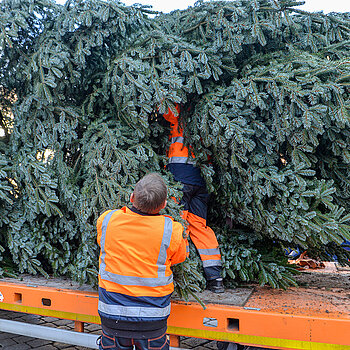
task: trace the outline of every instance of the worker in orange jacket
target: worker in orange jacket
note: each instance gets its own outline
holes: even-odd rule
[[[159,214],[160,210],[166,206],[167,188],[161,176],[153,173],[142,178],[136,185],[130,199],[133,206],[104,212],[97,220],[97,241],[100,247],[99,272],[99,299],[98,308],[103,332],[100,343],[99,348],[114,350],[118,349],[131,350],[134,346],[139,350],[154,349],[169,349],[169,340],[166,334],[167,324],[167,319],[170,313],[170,297],[174,289],[171,266],[183,262],[186,258],[186,241],[183,237],[183,226],[168,216]]]
[[[214,231],[206,225],[207,215],[207,207],[209,196],[207,191],[205,182],[201,175],[200,170],[195,165],[194,155],[188,148],[184,146],[184,139],[183,130],[179,124],[180,106],[176,103],[177,116],[170,109],[163,116],[170,124],[170,135],[171,143],[168,152],[169,161],[167,166],[168,170],[172,173],[176,181],[183,183],[183,196],[180,203],[184,206],[182,216],[188,223],[188,229],[190,237],[197,249],[203,264],[204,274],[207,281],[207,288],[216,293],[220,293],[224,292],[224,287],[221,272],[222,272],[220,251]]]

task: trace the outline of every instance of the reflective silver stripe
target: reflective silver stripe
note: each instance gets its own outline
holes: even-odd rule
[[[102,279],[106,268],[105,259],[106,254],[105,249],[105,242],[107,227],[108,224],[110,219],[112,216],[117,210],[114,210],[110,212],[104,217],[102,224],[102,232],[100,241],[101,253],[101,259],[99,271],[101,277]]]
[[[111,315],[119,315],[129,317],[140,317],[144,318],[151,317],[165,317],[169,315],[171,310],[171,304],[163,308],[151,307],[142,307],[126,306],[107,304],[99,300],[98,305],[98,310],[106,314]]]
[[[215,249],[198,249],[199,254],[202,255],[215,255],[220,254],[220,250],[217,248],[213,248]]]
[[[172,137],[171,139],[171,142],[172,144],[177,142],[180,143],[184,143],[184,138],[180,136],[176,137]]]
[[[157,262],[158,268],[158,278],[165,278],[166,265],[167,251],[168,247],[169,249],[172,233],[172,220],[168,217],[164,217],[165,220],[164,225],[163,236],[161,245]]]
[[[165,218],[164,228],[162,242],[157,262],[158,268],[158,277],[148,277],[126,276],[113,273],[106,270],[105,258],[106,254],[105,249],[105,243],[107,227],[109,221],[116,209],[107,214],[104,219],[102,224],[101,247],[101,261],[100,266],[99,273],[102,279],[105,280],[122,285],[128,286],[132,285],[152,287],[164,286],[169,284],[173,282],[173,275],[165,276],[165,272],[166,268],[165,264],[167,255],[166,256],[166,251],[170,244],[172,232],[172,222],[170,218],[166,217]]]
[[[203,261],[203,267],[221,266],[222,265],[221,260],[207,260]]]
[[[195,161],[190,159],[189,157],[171,157],[170,156],[168,164],[169,163],[180,163],[195,164]]]
[[[112,273],[104,270],[105,271],[100,271],[101,279],[106,280],[122,285],[129,286],[133,285],[140,286],[155,287],[164,286],[169,284],[173,282],[173,275],[165,277],[158,277],[152,278],[132,276],[125,276]]]
[[[190,249],[188,245],[186,247],[186,252],[189,253]]]

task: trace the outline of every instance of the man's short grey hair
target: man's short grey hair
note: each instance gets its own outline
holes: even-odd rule
[[[145,213],[153,213],[163,205],[167,198],[167,187],[163,179],[159,174],[155,173],[150,173],[137,182],[134,189],[134,206],[138,209]]]

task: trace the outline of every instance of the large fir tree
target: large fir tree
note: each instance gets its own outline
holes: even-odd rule
[[[0,241],[6,262],[22,272],[63,275],[85,282],[96,283],[98,257],[95,230],[96,219],[104,210],[125,205],[136,181],[148,171],[161,171],[171,188],[169,197],[179,197],[179,187],[164,168],[169,129],[159,116],[177,103],[184,105],[181,121],[213,198],[208,222],[216,230],[221,246],[226,283],[255,280],[278,288],[293,284],[282,248],[299,246],[322,258],[336,255],[344,264],[349,257],[340,245],[350,238],[350,128],[350,61],[350,14],[309,13],[296,9],[296,1],[254,0],[197,2],[191,9],[153,16],[151,9],[141,6],[127,7],[117,1],[72,0],[61,6],[49,0],[3,0],[0,5],[0,123],[6,134],[0,140]],[[177,272],[178,291],[199,290],[203,285],[198,257],[192,245],[190,258]],[[167,212],[178,218],[178,205],[170,200]]]

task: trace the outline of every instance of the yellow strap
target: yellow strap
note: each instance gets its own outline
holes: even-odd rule
[[[33,307],[11,304],[1,303],[0,308],[6,310],[40,315],[44,316],[48,316],[57,318],[83,322],[90,323],[100,324],[101,322],[99,316],[87,315],[61,311],[52,310],[43,308]]]
[[[206,330],[200,330],[175,327],[169,326],[167,332],[170,334],[186,336],[196,338],[210,339],[222,341],[233,342],[249,345],[274,347],[301,350],[350,350],[350,345],[329,344],[295,340],[265,337],[226,332],[218,332]]]

